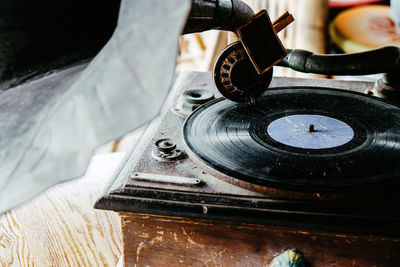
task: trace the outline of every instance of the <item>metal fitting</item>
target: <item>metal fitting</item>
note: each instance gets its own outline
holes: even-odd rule
[[[174,161],[180,158],[183,154],[181,150],[176,148],[176,143],[174,143],[171,139],[167,138],[163,139],[160,139],[155,142],[155,147],[152,153],[153,158],[157,160],[158,161],[165,162]]]

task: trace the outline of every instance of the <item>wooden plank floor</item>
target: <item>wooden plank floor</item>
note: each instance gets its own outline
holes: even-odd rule
[[[123,153],[115,153],[111,154],[102,154],[94,157],[88,170],[84,177],[76,180],[55,186],[46,191],[33,200],[20,207],[0,216],[0,266],[116,266],[118,259],[122,252],[122,239],[119,215],[113,212],[94,210],[93,204],[104,188],[118,164],[122,158]]]

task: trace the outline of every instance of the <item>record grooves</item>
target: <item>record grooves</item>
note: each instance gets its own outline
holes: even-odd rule
[[[183,137],[189,155],[195,160],[225,176],[257,186],[291,190],[302,192],[334,192],[346,190],[355,191],[379,185],[383,186],[396,182],[400,176],[400,108],[377,98],[354,92],[325,88],[297,87],[268,89],[257,101],[255,105],[235,103],[227,100],[217,99],[206,104],[199,108],[188,117],[183,127]],[[310,132],[311,122],[315,122]]]

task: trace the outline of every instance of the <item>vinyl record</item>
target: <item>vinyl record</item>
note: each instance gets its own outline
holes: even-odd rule
[[[366,186],[396,182],[400,176],[400,109],[380,99],[355,92],[324,88],[292,87],[269,89],[253,104],[236,103],[220,98],[201,106],[188,117],[183,128],[183,138],[189,155],[209,169],[245,182],[262,186],[309,192],[330,192],[343,189],[359,189]]]

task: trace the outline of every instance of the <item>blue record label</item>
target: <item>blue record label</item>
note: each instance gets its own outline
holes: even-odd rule
[[[267,128],[267,133],[271,138],[280,143],[297,148],[310,149],[325,149],[337,147],[345,144],[352,140],[354,136],[354,131],[349,125],[337,119],[325,116],[304,114],[305,115],[293,115],[282,117],[271,122]]]

